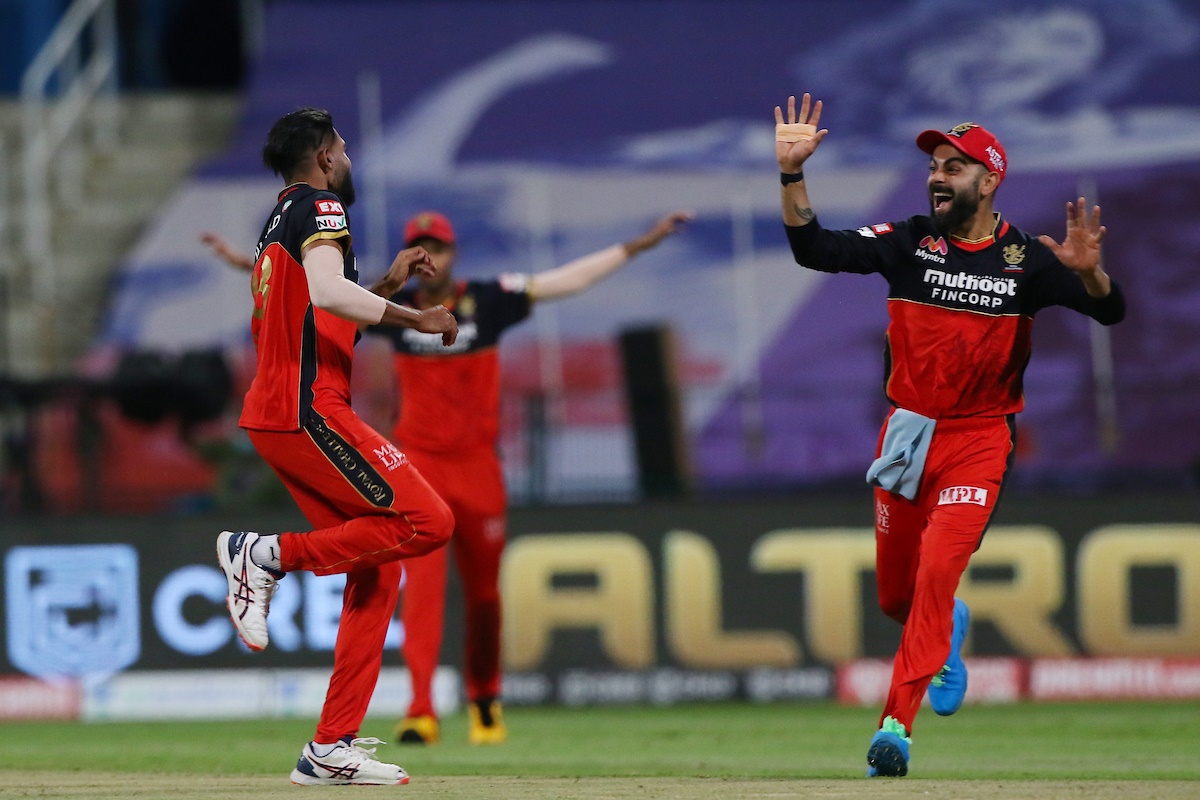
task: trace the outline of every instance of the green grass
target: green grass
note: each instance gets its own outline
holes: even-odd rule
[[[862,778],[867,744],[875,728],[877,710],[821,704],[724,704],[665,707],[561,708],[508,708],[509,742],[496,748],[467,746],[465,715],[443,720],[443,742],[431,747],[382,747],[379,755],[402,764],[414,776],[498,776],[558,778],[623,777],[838,780]],[[1196,757],[1195,729],[1200,717],[1200,703],[1053,704],[969,707],[946,720],[924,710],[916,723],[910,776],[922,779],[979,780],[1200,780],[1200,758]],[[0,765],[18,765],[23,772],[143,772],[286,777],[303,743],[312,735],[313,720],[185,722],[23,723],[0,726]],[[390,740],[393,719],[369,719],[361,734]]]

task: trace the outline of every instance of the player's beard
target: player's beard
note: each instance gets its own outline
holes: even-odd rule
[[[339,178],[336,183],[331,182],[329,189],[337,194],[346,208],[352,206],[356,198],[356,194],[352,179],[351,171],[347,169],[344,175]]]
[[[939,234],[946,236],[958,233],[964,226],[977,212],[980,204],[979,182],[975,182],[968,190],[958,190],[954,192],[948,209],[942,213],[934,210],[932,197],[930,197],[931,210],[930,214],[935,228]]]

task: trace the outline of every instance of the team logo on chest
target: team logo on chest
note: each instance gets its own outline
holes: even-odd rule
[[[455,309],[458,313],[460,317],[471,317],[475,314],[476,308],[476,302],[473,296],[469,294],[464,294],[458,301]]]
[[[1025,257],[1025,245],[1010,244],[1003,249],[1002,256],[1006,264],[1004,268],[1004,272],[1023,272],[1023,267],[1021,265]]]

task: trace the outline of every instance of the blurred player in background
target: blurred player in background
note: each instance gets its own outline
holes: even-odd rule
[[[968,122],[944,132],[929,130],[918,135],[916,145],[930,156],[927,188],[931,214],[844,231],[824,230],[818,222],[806,189],[803,168],[829,131],[818,129],[822,106],[805,94],[797,116],[794,97],[788,99],[787,112],[776,106],[776,154],[781,170],[783,223],[796,263],[825,272],[880,273],[889,283],[885,393],[893,407],[881,432],[877,456],[866,476],[875,489],[878,594],[882,611],[904,625],[888,697],[867,753],[868,776],[902,776],[907,773],[913,721],[927,691],[934,711],[945,716],[960,708],[968,683],[960,649],[970,621],[968,607],[954,596],[971,554],[978,548],[997,501],[1015,445],[1014,415],[1023,409],[1022,376],[1031,354],[1031,330],[1035,312],[1052,305],[1066,306],[1106,325],[1118,323],[1125,314],[1123,294],[1102,268],[1100,208],[1086,209],[1083,197],[1067,205],[1065,241],[1020,232],[992,209],[1009,164],[1003,147],[987,129]]]
[[[304,748],[290,779],[301,785],[408,783],[404,769],[375,759],[374,738],[356,738],[379,675],[384,639],[397,602],[401,570],[399,559],[423,555],[446,545],[454,526],[450,510],[398,448],[359,419],[351,408],[349,384],[353,350],[362,326],[378,324],[422,331],[446,346],[454,344],[458,324],[442,306],[419,310],[400,306],[360,287],[346,210],[354,199],[350,159],[327,111],[308,108],[281,117],[269,132],[262,159],[285,183],[254,252],[251,286],[254,300],[251,329],[257,355],[256,373],[246,396],[240,422],[259,454],[274,470],[316,530],[265,535],[224,531],[217,539],[218,560],[228,580],[227,606],[239,635],[252,651],[268,646],[267,615],[278,581],[291,571],[345,575],[346,581],[331,678],[315,736]],[[399,285],[418,272],[433,276],[438,267],[424,250],[413,248],[399,252],[389,272],[390,281]]]
[[[500,706],[501,654],[500,560],[506,537],[506,493],[498,450],[500,379],[497,344],[503,331],[527,317],[534,302],[561,299],[584,291],[681,228],[692,216],[681,211],[662,217],[642,235],[538,274],[506,274],[494,279],[454,280],[453,271],[457,256],[457,239],[450,221],[441,213],[425,212],[412,217],[404,227],[404,246],[425,248],[438,268],[436,272],[392,296],[392,301],[423,309],[448,307],[458,322],[460,335],[454,346],[439,349],[428,335],[380,327],[369,329],[392,341],[401,405],[393,437],[453,510],[456,523],[453,548],[464,591],[465,607],[464,668],[469,717],[469,741],[476,744],[498,744],[507,737]],[[432,743],[440,736],[431,687],[442,644],[447,573],[446,549],[407,562],[402,614],[406,635],[402,651],[412,676],[413,700],[406,718],[396,728],[401,742]],[[436,409],[426,406],[432,397],[441,398]]]
[[[455,345],[443,348],[434,336],[375,325],[368,331],[388,337],[393,346],[401,404],[392,438],[452,509],[455,519],[454,552],[465,595],[465,642],[464,667],[469,719],[469,742],[496,745],[507,738],[500,702],[501,656],[500,559],[506,539],[506,493],[498,450],[500,377],[497,345],[504,330],[529,316],[534,301],[556,300],[580,293],[623,267],[631,258],[656,246],[692,218],[691,213],[679,211],[664,216],[640,236],[537,274],[507,274],[494,279],[456,280],[457,238],[450,220],[438,212],[417,213],[404,227],[404,246],[424,248],[437,266],[436,274],[419,277],[416,288],[403,290],[391,279],[395,271],[372,289],[398,303],[422,309],[448,308],[460,325]],[[413,701],[395,733],[401,742],[424,745],[439,740],[439,721],[433,704],[432,682],[441,652],[448,564],[445,549],[406,562],[402,618],[405,626],[404,657],[412,677]],[[247,269],[251,259],[214,234],[203,234],[201,239],[231,265]]]

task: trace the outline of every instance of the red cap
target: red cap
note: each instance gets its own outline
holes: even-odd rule
[[[415,241],[424,238],[431,238],[449,244],[454,244],[456,240],[454,230],[448,218],[442,214],[434,211],[425,211],[415,215],[407,221],[404,228],[403,237],[406,246],[412,246]]]
[[[993,134],[985,128],[973,122],[966,122],[955,126],[948,131],[927,130],[918,135],[915,143],[922,151],[931,154],[938,145],[948,144],[969,157],[981,163],[990,171],[997,174],[1002,182],[1006,174],[1007,166],[1007,158],[1004,148]]]

